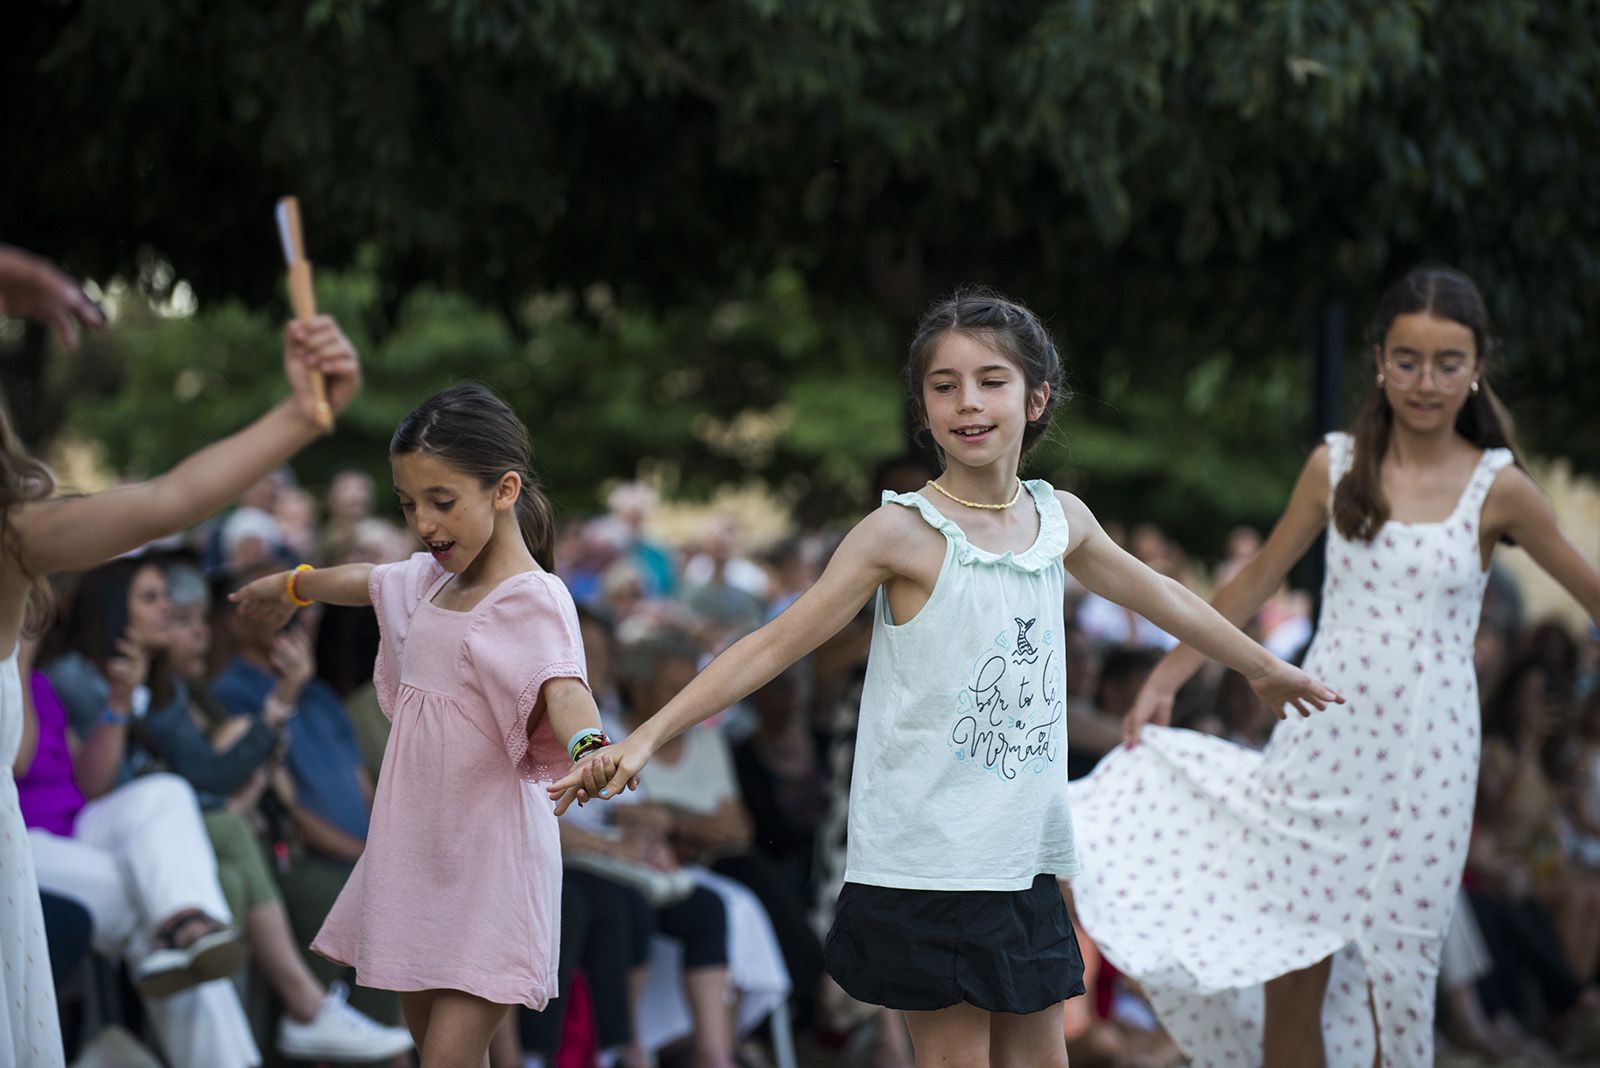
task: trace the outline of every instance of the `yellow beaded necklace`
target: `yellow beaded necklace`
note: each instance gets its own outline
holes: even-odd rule
[[[1012,499],[1002,504],[994,504],[968,501],[951,493],[934,480],[928,480],[927,485],[933,488],[951,500],[969,508],[985,510],[1002,510],[1009,509],[1017,503],[1022,492],[1023,484],[1019,477]]]

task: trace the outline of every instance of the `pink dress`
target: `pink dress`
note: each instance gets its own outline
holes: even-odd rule
[[[469,612],[448,611],[430,603],[450,576],[425,552],[375,569],[369,586],[382,634],[374,680],[381,708],[393,720],[364,852],[313,944],[314,951],[354,967],[361,985],[403,992],[439,988],[465,991],[495,1003],[542,1008],[556,994],[561,870],[557,822],[543,786],[570,767],[563,746],[543,717],[542,685],[555,677],[586,678],[577,618],[571,597],[558,578],[538,570],[503,581]]]

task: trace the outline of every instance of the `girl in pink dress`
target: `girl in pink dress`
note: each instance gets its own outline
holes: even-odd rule
[[[438,393],[405,419],[392,437],[390,455],[395,490],[408,524],[428,549],[400,563],[286,571],[257,580],[232,596],[244,611],[288,619],[297,606],[317,602],[375,607],[382,633],[374,680],[381,706],[392,721],[365,851],[312,946],[327,957],[355,967],[360,984],[400,992],[402,1009],[425,1068],[482,1064],[492,1034],[512,1004],[541,1010],[555,993],[561,870],[557,825],[551,802],[540,787],[569,768],[569,755],[601,740],[599,716],[587,686],[576,608],[552,567],[552,511],[533,478],[527,430],[500,397],[469,383]]]

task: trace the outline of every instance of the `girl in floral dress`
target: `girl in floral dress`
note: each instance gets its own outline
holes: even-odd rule
[[[1174,693],[1202,662],[1187,646],[1171,652],[1154,672],[1125,722],[1128,745],[1071,790],[1085,875],[1073,883],[1082,922],[1109,959],[1143,985],[1168,1030],[1197,1065],[1373,1065],[1431,1065],[1436,975],[1468,845],[1479,756],[1479,718],[1472,654],[1490,554],[1498,541],[1512,539],[1600,619],[1600,577],[1559,531],[1550,508],[1515,459],[1502,410],[1483,379],[1493,353],[1485,305],[1471,279],[1450,269],[1414,270],[1382,296],[1372,332],[1373,385],[1352,434],[1332,434],[1312,453],[1283,516],[1260,552],[1215,598],[1214,606],[1233,623],[1249,618],[1327,527],[1327,567],[1321,618],[1305,669],[1341,690],[1348,704],[1279,725],[1264,754],[1167,727]]]

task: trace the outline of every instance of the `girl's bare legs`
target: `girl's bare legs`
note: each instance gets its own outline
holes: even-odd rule
[[[491,1039],[489,1051],[489,1060],[490,1068],[520,1068],[522,1057],[520,1038],[517,1029],[516,1012],[507,1012],[501,1024],[495,1031]]]
[[[437,991],[431,990],[402,992],[398,995],[401,1007],[402,1017],[412,1036],[415,1048],[420,1053],[424,1048],[434,997]]]
[[[1063,1006],[1059,1002],[1044,1010],[1030,1014],[990,1013],[990,1063],[993,1068],[1068,1068],[1068,1059],[1062,1026]]]
[[[510,1008],[461,991],[442,989],[432,991],[432,1004],[428,1012],[424,1040],[421,1046],[421,1068],[487,1068],[489,1041]]]
[[[903,1014],[898,1010],[879,1008],[876,1013],[877,1035],[872,1064],[874,1068],[907,1068],[915,1063],[910,1037]]]
[[[643,1045],[640,1026],[641,1018],[640,1008],[649,973],[647,965],[631,969],[627,978],[630,1017],[633,1038],[624,1051],[622,1063],[628,1068],[650,1068],[655,1063]]]
[[[286,1011],[296,1021],[307,1024],[317,1016],[326,990],[310,970],[295,941],[282,900],[260,903],[248,912],[245,921],[245,933],[256,962],[269,984],[282,1000]]]
[[[932,1011],[908,1011],[904,1013],[915,1054],[917,1068],[988,1068],[990,1061],[991,1029],[991,1014],[970,1004],[961,1003],[948,1008]],[[1052,1023],[1059,1039],[1060,1007]]]
[[[687,971],[684,976],[685,989],[693,1022],[694,1068],[733,1068],[734,1029],[732,1007],[729,997],[729,974],[726,965]]]
[[[1322,1007],[1331,969],[1331,956],[1307,968],[1278,977],[1265,983],[1265,1019],[1263,1051],[1265,1068],[1325,1068],[1326,1063],[1322,1027]]]

